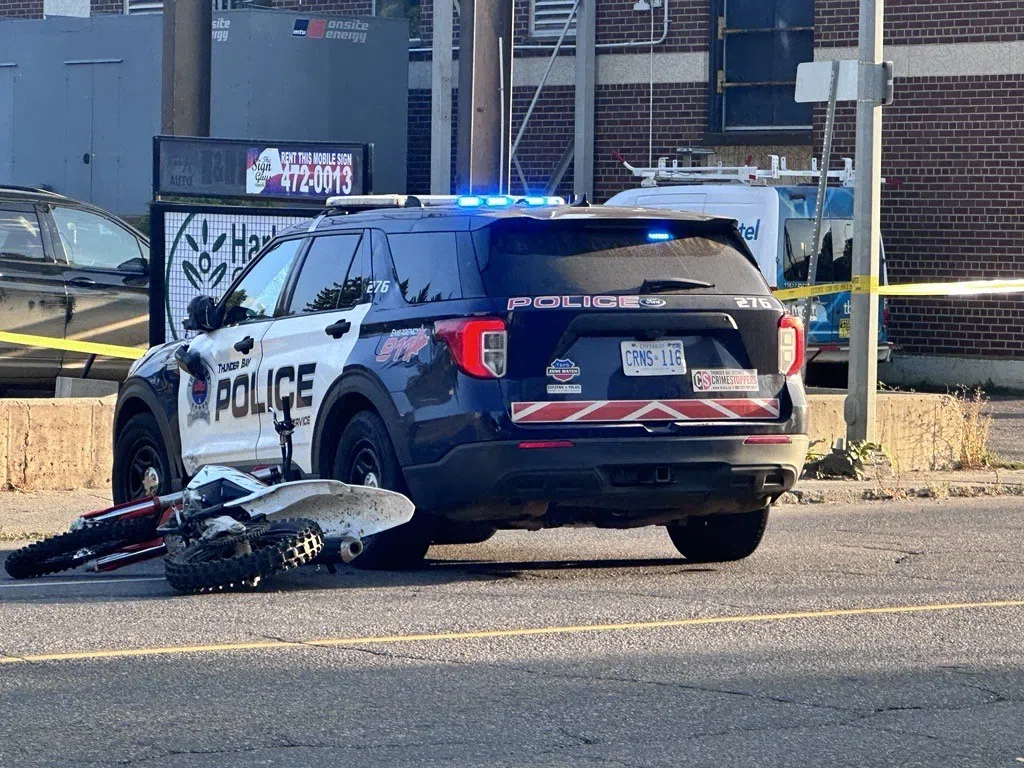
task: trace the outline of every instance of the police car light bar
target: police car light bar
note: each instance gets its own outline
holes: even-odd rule
[[[374,195],[332,196],[326,200],[327,208],[355,210],[364,209],[439,206],[456,206],[462,208],[474,208],[483,207],[494,208],[509,207],[519,204],[530,207],[553,206],[562,206],[567,204],[562,197],[552,196],[529,196],[517,197],[506,195],[409,195],[386,194]]]
[[[812,158],[810,170],[788,170],[785,156],[771,155],[771,169],[761,169],[755,166],[738,166],[732,167],[716,166],[680,167],[678,159],[670,161],[668,157],[659,158],[657,167],[634,167],[618,156],[624,167],[642,180],[641,187],[654,187],[661,183],[702,182],[707,181],[730,181],[748,184],[765,183],[769,180],[798,177],[820,179],[821,174],[816,157]],[[843,169],[828,171],[827,178],[839,181],[843,186],[852,187],[855,183],[855,173],[852,158],[843,158]]]

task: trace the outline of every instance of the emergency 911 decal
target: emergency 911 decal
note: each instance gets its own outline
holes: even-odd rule
[[[692,374],[693,389],[697,392],[722,391],[759,391],[759,385],[757,370],[729,369],[707,369],[705,370],[694,370]]]
[[[657,297],[643,296],[606,296],[574,295],[567,296],[512,297],[508,299],[507,310],[513,310],[519,308],[531,307],[537,309],[557,309],[580,308],[611,309],[619,308],[629,309],[660,308],[666,306],[666,300]]]

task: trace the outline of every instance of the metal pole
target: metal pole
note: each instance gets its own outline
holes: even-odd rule
[[[564,24],[546,67],[523,119],[513,143],[511,152],[514,157],[517,149],[537,103],[547,79],[556,60],[579,7],[581,0],[576,0]]]
[[[499,159],[498,193],[502,195],[505,191],[505,182],[508,175],[508,168],[505,161],[506,135],[511,133],[506,131],[506,112],[502,107],[499,133],[501,137]],[[506,88],[504,77],[504,60],[503,39],[498,37],[497,44],[499,64],[498,68],[499,80],[499,100],[501,104],[505,104],[506,96],[505,92]],[[511,186],[509,178],[509,191]]]
[[[856,127],[856,181],[854,211],[853,290],[851,304],[851,327],[848,393],[845,405],[848,441],[875,441],[875,398],[877,387],[878,288],[880,235],[880,204],[882,100],[879,93],[879,72],[882,65],[884,0],[861,0],[860,9],[857,120]]]
[[[577,197],[585,195],[593,199],[594,187],[594,110],[596,79],[596,0],[581,0],[578,9],[576,40],[575,75],[574,193]]]
[[[830,97],[828,103],[819,182],[815,208],[815,222],[811,253],[808,265],[808,285],[817,283],[817,271],[828,179],[828,174],[833,141],[834,123],[839,81],[840,61],[833,61],[830,88]],[[814,297],[808,297],[804,306],[803,321],[808,340],[811,334],[811,322],[813,314]],[[805,375],[808,359],[805,354],[804,367]],[[833,252],[833,262],[835,257]]]
[[[431,169],[431,194],[449,194],[451,190],[451,164],[453,57],[452,41],[453,33],[453,0],[433,0],[432,80]]]

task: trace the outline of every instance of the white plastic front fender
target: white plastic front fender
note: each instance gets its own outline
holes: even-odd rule
[[[254,518],[261,517],[271,521],[292,518],[310,519],[318,523],[327,537],[349,536],[360,538],[378,533],[408,522],[412,517],[415,507],[407,497],[397,492],[364,486],[354,486],[333,480],[309,480],[290,482],[265,487],[232,503],[243,508]]]

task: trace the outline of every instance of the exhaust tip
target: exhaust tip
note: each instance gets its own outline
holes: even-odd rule
[[[363,552],[363,544],[360,539],[352,537],[345,537],[340,544],[340,556],[342,561],[346,563],[350,563]]]

